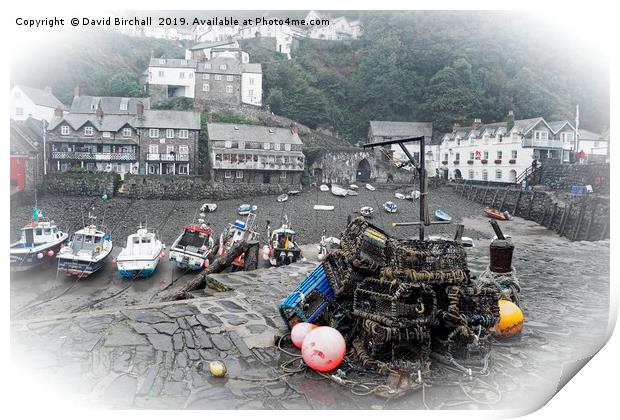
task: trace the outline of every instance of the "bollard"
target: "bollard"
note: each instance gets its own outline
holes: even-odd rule
[[[490,270],[495,273],[508,273],[512,271],[512,259],[514,248],[511,240],[505,238],[499,226],[495,220],[491,220],[490,222],[498,238],[490,244]]]

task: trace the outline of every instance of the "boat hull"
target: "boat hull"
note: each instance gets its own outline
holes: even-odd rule
[[[488,208],[484,210],[484,212],[485,216],[499,220],[503,220],[501,221],[507,220],[506,216],[502,213],[494,209]]]
[[[69,276],[75,276],[79,278],[87,277],[91,275],[101,269],[105,264],[105,257],[97,261],[86,261],[61,258],[58,259],[58,271],[63,273]]]
[[[56,255],[66,240],[66,238],[59,242],[43,246],[39,246],[31,248],[12,248],[10,254],[10,265],[11,271],[16,272],[26,271],[35,267],[38,267],[55,259]],[[47,254],[50,250],[54,252],[53,256],[48,256]],[[40,253],[42,254],[41,258],[37,257]]]
[[[190,270],[194,271],[202,269],[205,265],[205,261],[208,261],[208,256],[199,256],[178,251],[171,251],[170,253],[169,260],[178,267],[185,270]]]
[[[450,216],[446,213],[442,211],[437,210],[435,213],[436,220],[437,219],[441,221],[444,221],[448,222],[452,220],[452,217]]]
[[[122,277],[129,278],[145,278],[150,276],[155,273],[159,261],[159,257],[151,259],[133,260],[117,261],[117,271]]]

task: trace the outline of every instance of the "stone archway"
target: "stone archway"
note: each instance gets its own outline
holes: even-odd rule
[[[358,163],[356,173],[356,181],[358,181],[365,182],[370,180],[371,174],[371,166],[367,159],[365,158]]]
[[[462,175],[460,170],[459,169],[455,169],[453,174],[455,179],[462,179]]]

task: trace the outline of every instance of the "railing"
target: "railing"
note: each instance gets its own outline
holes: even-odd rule
[[[52,159],[61,160],[80,160],[103,161],[136,161],[136,152],[112,152],[108,153],[94,152],[82,152],[78,151],[74,152],[56,151],[52,151]]]
[[[297,164],[282,164],[274,163],[248,162],[229,162],[217,161],[213,163],[213,169],[231,169],[242,170],[246,169],[263,170],[303,170],[304,166],[303,163]]]
[[[523,147],[534,147],[557,148],[562,148],[564,143],[560,140],[554,139],[540,140],[542,139],[525,138],[522,143]]]
[[[189,155],[187,154],[156,153],[148,153],[146,160],[149,161],[158,161],[181,162],[189,162]]]

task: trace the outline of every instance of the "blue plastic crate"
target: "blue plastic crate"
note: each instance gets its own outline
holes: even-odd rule
[[[578,195],[583,195],[587,193],[587,187],[585,186],[572,186],[571,189],[571,194]]]
[[[320,316],[335,295],[334,291],[327,278],[323,265],[319,264],[310,274],[288,297],[283,300],[279,307],[280,314],[289,328],[292,328],[297,322],[312,322]]]

